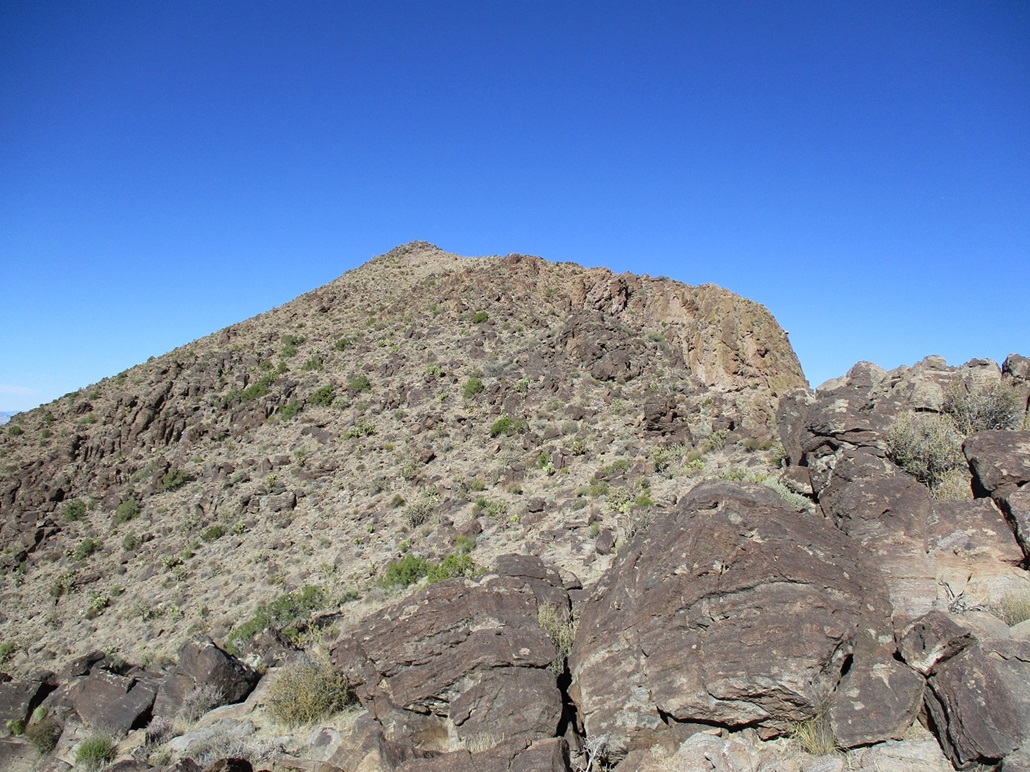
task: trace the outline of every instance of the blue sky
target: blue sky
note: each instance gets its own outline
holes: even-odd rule
[[[488,2],[307,2],[0,0],[0,410],[27,409],[289,300],[400,244],[417,238],[465,255],[523,253],[725,287],[767,305],[787,330],[813,386],[865,359],[890,368],[939,353],[951,363],[1030,350],[1030,4],[1024,2]]]

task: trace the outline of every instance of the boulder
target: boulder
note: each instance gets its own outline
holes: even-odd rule
[[[52,674],[47,674],[31,680],[20,681],[14,680],[0,681],[0,732],[6,733],[6,722],[11,721],[21,721],[23,724],[27,722],[32,711],[55,688],[51,678]]]
[[[186,642],[180,649],[178,664],[163,681],[157,694],[153,712],[155,717],[175,718],[189,695],[200,686],[209,687],[216,702],[212,706],[240,702],[247,696],[258,682],[260,675],[244,663],[218,647],[210,639]]]
[[[362,703],[382,726],[385,739],[425,751],[448,752],[469,749],[481,751],[509,740],[535,742],[556,736],[562,713],[562,698],[551,666],[558,656],[555,645],[538,623],[539,607],[551,604],[568,610],[569,600],[558,573],[533,556],[511,556],[498,559],[498,573],[477,584],[458,579],[437,583],[365,619],[359,629],[344,635],[333,648],[334,662],[347,676]]]
[[[114,734],[122,734],[133,728],[139,728],[149,715],[157,693],[155,683],[118,675],[102,670],[97,670],[89,675],[78,679],[69,689],[68,698],[76,712],[86,725]]]
[[[851,668],[845,675],[833,696],[830,707],[830,718],[834,739],[840,748],[849,748],[873,744],[888,738],[901,739],[917,717],[922,707],[925,682],[922,676],[909,667],[894,660],[884,659],[876,662],[865,662]]]
[[[963,452],[973,473],[974,489],[979,495],[997,496],[1009,493],[1030,481],[1030,431],[989,430],[976,433],[967,438],[963,444]]]
[[[1024,563],[1030,561],[1030,485],[1025,485],[1015,490],[999,495],[996,500],[1003,512],[1023,553]]]
[[[892,659],[893,647],[886,590],[877,573],[864,563],[846,536],[820,515],[787,510],[778,495],[762,486],[707,481],[686,495],[673,511],[627,544],[584,607],[569,664],[573,678],[570,691],[589,739],[606,736],[612,756],[618,760],[635,747],[651,745],[671,726],[690,722],[729,727],[758,726],[766,733],[780,733],[818,713],[848,667],[865,667]]]
[[[944,755],[938,742],[932,736],[922,739],[895,741],[888,741],[858,752],[850,759],[853,765],[847,768],[859,772],[953,772],[954,767]]]

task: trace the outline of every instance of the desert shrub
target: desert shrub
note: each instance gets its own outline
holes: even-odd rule
[[[1006,594],[1001,600],[991,605],[992,611],[1010,627],[1030,619],[1030,592]]]
[[[96,735],[85,739],[80,743],[76,751],[75,758],[76,767],[80,764],[85,768],[91,770],[99,769],[113,761],[115,756],[115,743],[111,737],[106,735]]]
[[[462,534],[457,537],[455,544],[455,549],[458,555],[471,553],[475,546],[475,540],[468,535]]]
[[[190,474],[179,468],[172,468],[162,477],[161,484],[162,491],[172,491],[182,487],[194,479]]]
[[[802,494],[793,491],[789,489],[782,483],[773,477],[763,479],[762,484],[776,492],[786,504],[796,511],[801,512],[812,508],[813,505],[812,500]]]
[[[141,539],[135,533],[127,533],[123,538],[121,545],[124,551],[133,551],[137,549],[141,546]]]
[[[267,375],[240,391],[231,391],[223,398],[223,402],[226,406],[238,400],[241,403],[246,403],[257,399],[270,393],[270,387],[274,380],[273,376]]]
[[[944,412],[952,417],[960,433],[965,436],[984,430],[1015,430],[1020,428],[1024,417],[1025,408],[1018,391],[1007,383],[998,382],[992,384],[970,387],[962,383],[955,384],[946,391],[943,407]]]
[[[282,420],[292,420],[302,410],[303,405],[299,400],[293,399],[278,409],[278,414]]]
[[[331,383],[318,389],[308,398],[308,402],[313,405],[322,406],[327,406],[331,405],[335,397],[335,388]]]
[[[488,320],[489,316],[486,311],[480,310],[475,313],[471,318],[472,324],[480,324]]]
[[[971,500],[973,496],[971,481],[971,476],[967,468],[959,467],[944,473],[938,484],[931,489],[931,494],[934,499],[941,500]]]
[[[476,568],[471,556],[468,552],[460,549],[456,552],[448,554],[438,565],[424,558],[409,553],[398,560],[389,563],[380,580],[380,585],[387,589],[398,587],[406,588],[425,578],[429,583],[433,583],[456,577],[470,577],[474,575]]]
[[[101,540],[88,537],[77,546],[73,552],[73,557],[78,560],[82,560],[94,554],[102,549],[103,545]]]
[[[214,524],[208,528],[201,534],[201,538],[206,542],[210,542],[221,538],[225,533],[225,529],[223,525],[219,524]]]
[[[935,414],[904,413],[887,430],[887,447],[888,455],[892,461],[931,489],[941,484],[948,472],[964,465],[964,458],[961,451],[962,438],[949,417]]]
[[[343,435],[345,439],[350,439],[374,435],[376,432],[376,428],[374,424],[367,422],[365,422],[348,428]]]
[[[24,434],[24,430],[20,426],[11,424],[8,428],[7,431],[8,436],[13,437],[20,436]]]
[[[122,524],[130,521],[140,514],[140,503],[134,498],[130,498],[119,503],[115,510],[113,521],[114,525]]]
[[[411,528],[415,528],[429,521],[435,509],[437,501],[435,496],[425,496],[418,501],[408,505],[405,511],[405,518]]]
[[[30,725],[24,731],[25,738],[29,740],[40,754],[44,756],[52,752],[56,746],[62,732],[61,725],[52,718],[45,716]]]
[[[338,712],[357,702],[354,693],[344,675],[337,671],[328,658],[302,656],[288,663],[272,676],[267,693],[267,709],[274,719],[287,726],[306,724]]]
[[[59,574],[52,584],[49,591],[52,597],[59,598],[69,593],[75,588],[76,582],[76,575],[74,571],[67,570]]]
[[[8,641],[0,645],[0,667],[3,667],[12,658],[15,648],[15,644]]]
[[[564,660],[571,652],[576,633],[576,628],[569,611],[554,604],[544,604],[538,607],[538,622],[554,645],[558,656],[552,664],[552,669],[564,668]]]
[[[529,427],[527,421],[522,419],[514,419],[505,413],[495,421],[491,427],[490,432],[490,436],[494,438],[516,434],[526,433]]]
[[[833,733],[828,710],[820,710],[816,715],[805,721],[795,724],[792,728],[790,736],[798,745],[805,752],[815,756],[821,756],[834,753],[837,747]]]
[[[267,603],[259,605],[255,615],[234,629],[226,638],[226,649],[238,657],[241,653],[241,646],[256,634],[268,628],[278,629],[289,638],[294,639],[299,635],[298,625],[312,613],[324,607],[326,600],[324,592],[320,588],[308,585],[299,592],[284,594]]]
[[[217,685],[206,683],[198,683],[184,695],[183,699],[176,716],[188,722],[194,722],[210,710],[224,703],[225,699],[222,691]]]
[[[294,335],[284,335],[282,338],[282,346],[278,354],[284,359],[291,358],[296,355],[299,345],[304,342],[304,338]]]
[[[359,374],[352,377],[347,384],[347,390],[353,394],[371,391],[371,383],[365,374]]]
[[[462,389],[463,395],[465,399],[471,399],[480,393],[484,390],[484,385],[481,379],[477,377],[473,377],[466,380],[463,384]]]
[[[342,337],[337,339],[333,347],[338,351],[343,351],[347,349],[351,344],[350,339],[346,337]]]
[[[439,378],[445,376],[446,374],[445,370],[440,366],[436,364],[431,364],[426,367],[425,373],[426,377],[433,378]]]
[[[79,499],[75,499],[66,503],[62,510],[62,519],[66,522],[80,521],[87,511],[86,503]]]
[[[314,354],[303,364],[301,370],[304,371],[320,371],[324,369],[324,365],[322,359]]]

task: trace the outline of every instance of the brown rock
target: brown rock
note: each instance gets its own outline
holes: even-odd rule
[[[553,672],[547,668],[556,656],[555,646],[538,624],[538,608],[545,603],[569,604],[559,574],[535,557],[511,555],[498,560],[498,574],[477,585],[453,579],[432,586],[364,620],[359,630],[343,636],[333,648],[333,659],[354,686],[360,699],[383,727],[386,740],[438,752],[465,748],[484,749],[509,739],[540,740],[555,736],[563,709]]]
[[[158,690],[153,683],[116,675],[105,671],[96,671],[74,683],[69,690],[69,700],[83,722],[92,727],[119,734],[138,727],[151,710]]]
[[[734,727],[756,725],[777,733],[816,714],[825,697],[832,693],[852,655],[856,666],[889,658],[890,652],[880,650],[876,639],[890,629],[885,589],[875,573],[859,561],[847,537],[821,517],[786,510],[775,493],[764,487],[711,482],[699,485],[679,502],[675,510],[625,547],[584,608],[570,661],[573,680],[570,690],[589,737],[607,736],[612,756],[618,760],[634,747],[648,744],[671,723],[698,722]]]
[[[846,748],[868,745],[888,739],[900,739],[911,726],[922,706],[925,682],[921,676],[909,667],[890,658],[871,663],[866,661],[848,671],[834,694],[830,714],[834,737],[839,747]]]
[[[208,685],[222,695],[218,704],[230,704],[244,700],[261,677],[247,665],[219,648],[210,639],[186,642],[180,649],[178,664],[162,683],[158,691],[153,713],[155,717],[174,718],[192,690],[201,685]]]
[[[974,489],[980,495],[1005,495],[1030,481],[1030,431],[1018,431],[990,430],[976,433],[967,438],[963,444],[963,450],[974,476]]]
[[[922,674],[929,675],[934,671],[938,663],[946,661],[974,643],[975,639],[969,629],[959,624],[949,615],[939,611],[933,611],[912,622],[900,637],[898,648],[900,655],[906,663]]]

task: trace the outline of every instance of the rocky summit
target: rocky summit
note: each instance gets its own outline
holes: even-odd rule
[[[812,392],[784,332],[765,308],[715,286],[695,286],[522,256],[463,258],[420,241],[397,248],[311,293],[13,419],[0,434],[0,769],[389,770],[873,770],[1030,769],[1030,359],[950,365],[936,357],[889,372],[866,362]]]

